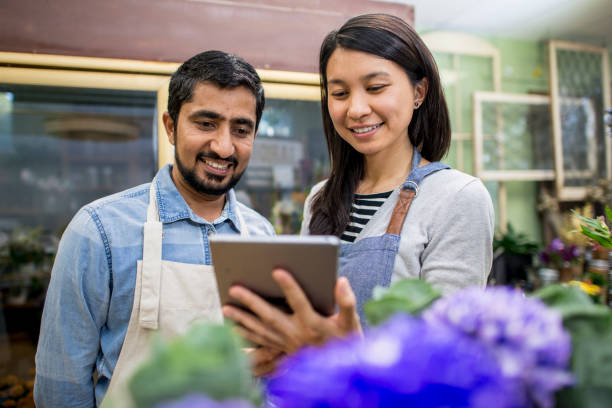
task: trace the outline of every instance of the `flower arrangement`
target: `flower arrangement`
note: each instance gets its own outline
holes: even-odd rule
[[[540,300],[526,298],[519,292],[503,287],[495,287],[486,291],[476,288],[467,289],[437,300],[418,317],[410,317],[404,314],[394,315],[377,328],[366,334],[364,342],[357,338],[334,343],[323,349],[307,349],[288,359],[282,369],[285,373],[270,381],[268,391],[273,405],[280,407],[387,407],[399,406],[506,407],[529,406],[552,407],[554,392],[573,383],[568,368],[570,353],[570,337],[562,325],[561,315],[545,306]],[[415,284],[415,289],[424,286],[423,281],[404,281],[403,285]]]
[[[538,254],[538,258],[541,264],[549,268],[559,269],[570,266],[570,265],[578,262],[582,253],[575,244],[565,245],[561,239],[555,238],[552,242],[547,245],[545,249]]]
[[[270,380],[267,388],[271,405],[280,408],[333,407],[408,407],[412,406],[433,407],[442,406],[509,407],[514,399],[513,390],[504,382],[503,375],[493,356],[486,347],[475,339],[463,335],[459,329],[440,325],[431,325],[421,319],[400,313],[367,334],[364,340],[357,337],[334,342],[321,349],[307,348],[288,359],[280,369],[282,374]]]
[[[528,297],[519,291],[504,287],[468,288],[443,297],[421,280],[404,280],[387,289],[377,289],[377,298],[368,303],[365,310],[371,322],[377,323],[363,336],[333,341],[322,347],[305,348],[286,359],[265,386],[263,406],[256,385],[248,381],[248,370],[238,342],[227,327],[194,329],[186,338],[157,349],[152,361],[144,365],[131,382],[132,392],[138,392],[147,402],[138,406],[164,408],[280,408],[291,407],[366,408],[405,406],[434,407],[570,407],[607,406],[612,399],[612,379],[608,362],[612,361],[612,313],[609,308],[594,304],[586,293],[572,285],[550,285]]]

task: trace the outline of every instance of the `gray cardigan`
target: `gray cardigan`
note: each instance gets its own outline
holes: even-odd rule
[[[406,278],[421,278],[428,282],[445,294],[451,293],[466,286],[485,286],[492,262],[492,245],[495,219],[490,195],[480,180],[459,171],[450,169],[437,171],[425,178],[421,184],[418,195],[413,202],[403,225],[399,251],[395,261],[391,282]],[[393,192],[357,237],[356,241],[367,237],[384,235],[399,193],[399,186]],[[324,186],[324,180],[313,187],[305,203],[301,235],[307,235],[309,231],[311,199]]]

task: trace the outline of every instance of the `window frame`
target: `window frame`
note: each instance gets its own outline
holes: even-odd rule
[[[126,90],[151,91],[157,93],[157,134],[152,136],[157,138],[157,163],[158,169],[174,161],[174,149],[168,140],[162,120],[163,114],[167,109],[168,87],[171,76],[180,65],[180,63],[72,56],[5,52],[0,52],[0,83],[14,84]],[[266,98],[316,101],[320,100],[319,75],[311,73],[256,69],[263,83]]]

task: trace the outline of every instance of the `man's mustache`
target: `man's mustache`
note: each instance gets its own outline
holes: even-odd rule
[[[215,160],[221,160],[225,161],[230,162],[235,166],[239,163],[238,162],[234,155],[224,158],[221,157],[217,154],[213,152],[202,152],[197,155],[196,160],[201,160],[205,158],[207,158]]]

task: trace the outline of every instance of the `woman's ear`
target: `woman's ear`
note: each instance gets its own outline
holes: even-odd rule
[[[419,81],[415,86],[414,88],[415,94],[415,107],[417,108],[421,106],[425,99],[428,91],[428,79],[429,78],[425,77]]]

